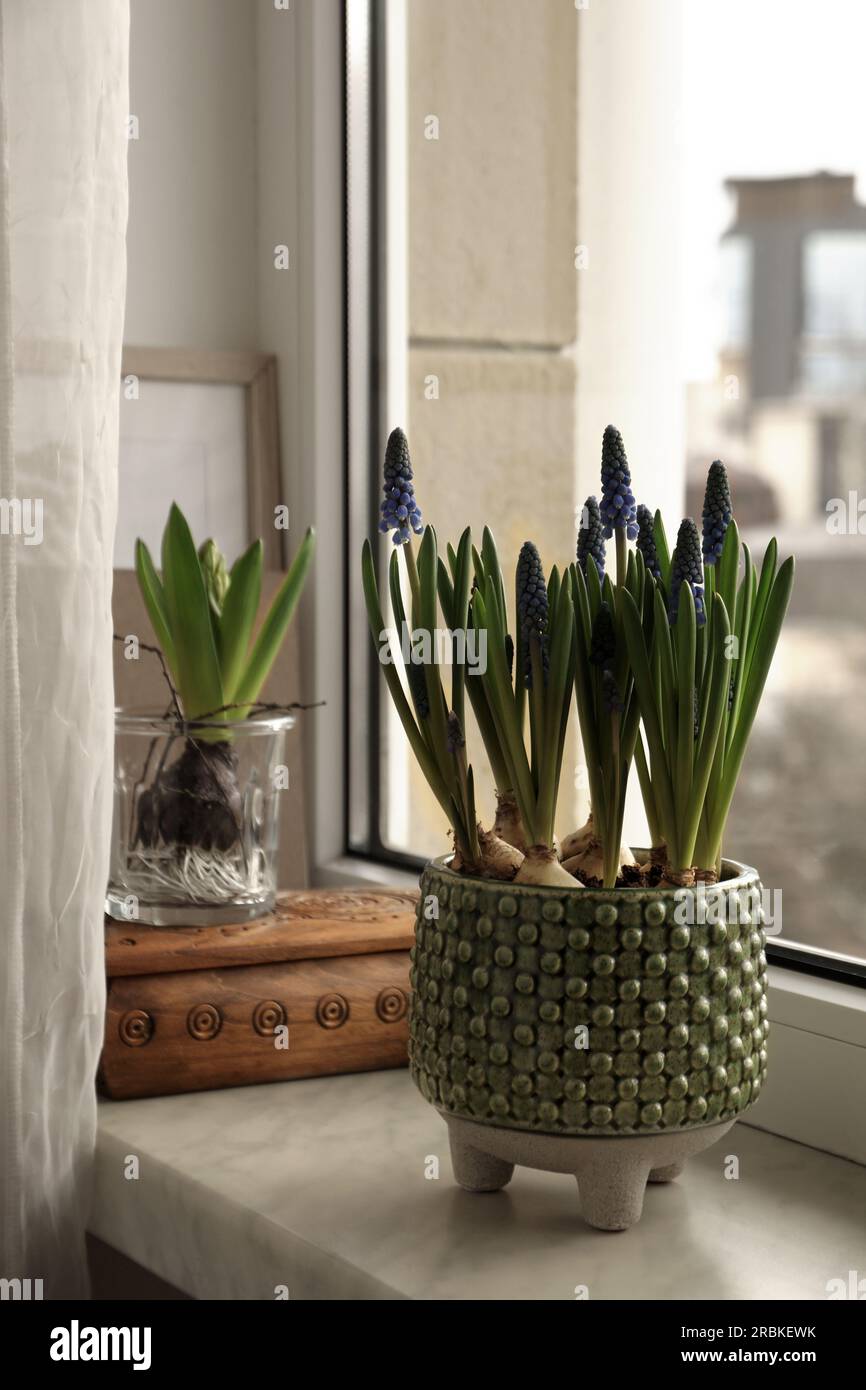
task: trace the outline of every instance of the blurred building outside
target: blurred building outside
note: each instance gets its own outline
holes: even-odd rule
[[[708,461],[720,456],[728,467],[738,525],[759,564],[770,533],[778,536],[780,555],[797,554],[797,575],[792,603],[732,810],[727,852],[759,866],[766,884],[783,890],[783,938],[860,959],[866,956],[866,935],[859,907],[866,884],[860,829],[866,809],[866,756],[859,730],[866,652],[863,593],[866,586],[866,517],[860,521],[859,503],[866,493],[866,208],[856,200],[854,176],[821,172],[796,177],[728,179],[725,186],[735,201],[733,221],[721,239],[720,262],[724,328],[716,380],[688,385],[686,513],[699,518]]]
[[[792,534],[810,530],[809,549],[816,542],[815,520],[827,517],[827,503],[864,487],[866,473],[866,207],[856,202],[854,176],[820,172],[799,177],[728,179],[725,186],[735,200],[734,220],[721,241],[720,261],[725,339],[720,347],[717,382],[691,384],[688,389],[688,514],[699,515],[708,458],[722,456],[732,477],[740,526],[780,527]]]

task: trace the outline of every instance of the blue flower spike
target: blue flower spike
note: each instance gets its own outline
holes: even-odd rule
[[[725,534],[732,518],[732,502],[730,488],[725,466],[717,459],[711,464],[708,474],[703,507],[703,557],[705,565],[715,565],[721,555]]]
[[[526,540],[521,547],[518,561],[516,579],[518,620],[520,624],[524,658],[523,678],[526,689],[532,689],[531,643],[533,639],[538,642],[542,659],[545,682],[548,674],[549,654],[547,648],[548,602],[546,583],[538,550],[532,542]]]
[[[452,710],[448,713],[446,726],[447,732],[447,746],[450,753],[456,757],[465,746],[465,739],[460,721],[456,713]]]
[[[605,709],[611,714],[623,712],[623,705],[613,671],[613,666],[616,655],[616,636],[610,605],[602,600],[592,626],[589,659],[591,663],[601,669],[601,692]]]
[[[586,578],[587,564],[590,557],[594,560],[598,573],[599,580],[603,579],[605,571],[605,556],[604,533],[598,502],[594,495],[586,499],[583,509],[577,543],[577,562]]]
[[[592,664],[604,669],[609,668],[613,663],[616,653],[616,640],[612,614],[609,604],[603,600],[600,604],[592,626],[589,659]]]
[[[696,621],[699,626],[707,622],[703,597],[703,570],[700,540],[693,518],[686,518],[681,523],[671,562],[669,606],[669,620],[672,626],[677,618],[680,590],[684,580],[691,585],[694,601]]]
[[[631,476],[625,449],[621,434],[613,425],[607,425],[603,437],[601,473],[602,479],[602,496],[600,511],[605,538],[609,539],[613,536],[615,528],[623,528],[628,539],[635,540],[638,534],[635,499],[631,487]]]
[[[382,533],[393,532],[392,538],[394,545],[404,545],[409,541],[413,532],[417,535],[423,531],[422,517],[415,498],[413,482],[413,476],[407,439],[402,429],[398,427],[391,432],[386,448],[383,473],[383,485],[384,499],[381,504],[381,516],[379,528]]]
[[[642,557],[647,571],[657,580],[661,580],[661,574],[656,547],[653,514],[647,506],[639,504],[636,512],[638,531],[636,546]]]

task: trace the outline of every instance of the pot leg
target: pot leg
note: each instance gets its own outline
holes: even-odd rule
[[[485,1153],[469,1144],[449,1126],[449,1135],[452,1164],[455,1181],[465,1190],[477,1192],[491,1192],[500,1190],[505,1187],[513,1175],[514,1165]]]
[[[652,1169],[649,1175],[649,1182],[654,1183],[667,1183],[679,1177],[685,1169],[685,1160],[664,1166]]]
[[[597,1229],[610,1230],[624,1230],[636,1223],[641,1217],[645,1190],[649,1169],[645,1161],[624,1154],[616,1164],[603,1160],[585,1161],[575,1174],[579,1188],[583,1216],[588,1223]]]

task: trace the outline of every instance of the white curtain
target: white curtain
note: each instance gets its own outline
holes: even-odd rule
[[[125,278],[126,179],[128,98],[128,0],[0,0],[0,564],[0,1210],[3,1278],[43,1279],[44,1297],[81,1297],[87,1291],[83,1245],[95,1128],[94,1078],[102,1040],[104,1001],[102,918],[110,832],[113,731],[111,564],[116,505],[118,401]]]

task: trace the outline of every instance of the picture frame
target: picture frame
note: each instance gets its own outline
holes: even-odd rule
[[[222,453],[204,436],[197,451],[202,475],[221,467],[226,477],[215,479],[220,508],[235,529],[245,502],[245,523],[238,531],[237,541],[241,546],[260,536],[264,543],[264,569],[282,570],[286,567],[285,531],[275,526],[276,509],[281,501],[280,446],[276,356],[254,351],[224,351],[127,345],[122,349],[122,401],[143,399],[142,389],[148,383],[167,383],[173,386],[240,388],[241,401],[235,401],[230,390],[209,397],[220,410],[202,409],[202,391],[197,402],[191,393],[186,412],[178,393],[171,393],[181,410],[204,435],[208,420],[218,416],[229,433],[221,441]],[[143,504],[149,501],[148,454],[160,449],[164,468],[174,471],[176,459],[190,443],[172,434],[173,425],[163,392],[162,415],[147,421],[144,440],[135,441],[141,454],[137,479],[124,476],[124,421],[121,413],[121,469],[117,543],[127,552]],[[238,448],[245,448],[246,477],[239,484],[230,464]],[[114,567],[129,567],[129,555],[122,552]]]

